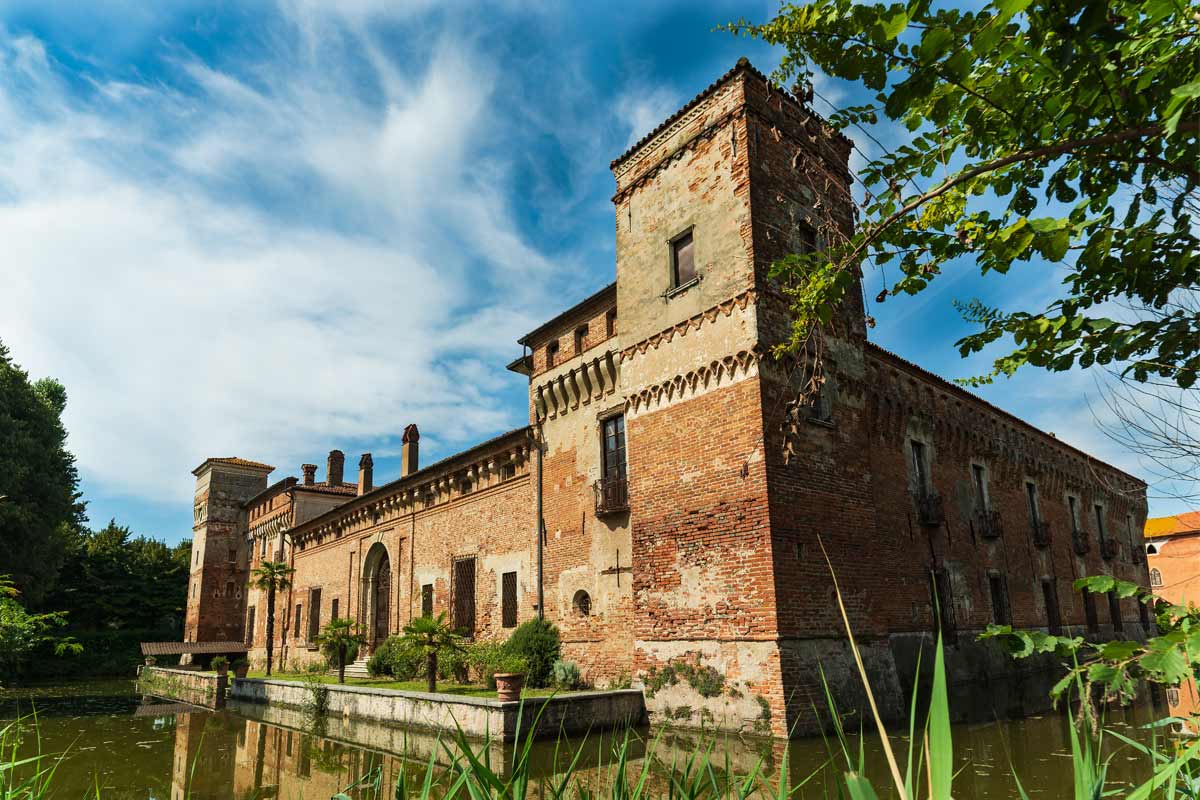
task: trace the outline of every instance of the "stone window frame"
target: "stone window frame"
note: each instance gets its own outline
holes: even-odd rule
[[[1023,486],[1025,494],[1025,500],[1031,524],[1037,524],[1043,521],[1040,505],[1040,493],[1037,481],[1030,477],[1026,476],[1023,482]]]
[[[581,355],[587,347],[587,341],[590,331],[589,323],[585,322],[576,326],[573,333],[574,351],[573,356]]]
[[[969,475],[972,487],[972,492],[978,511],[987,512],[992,508],[992,502],[990,494],[990,470],[985,462],[973,458],[969,463]]]
[[[934,493],[934,486],[932,472],[932,448],[926,437],[917,433],[910,433],[906,438],[904,446],[906,469],[909,479],[909,485],[916,494],[921,495]],[[920,446],[919,454],[914,447],[913,444]]]
[[[563,362],[556,357],[558,357],[561,351],[559,339],[555,338],[545,344],[545,369],[548,370]]]
[[[1161,571],[1157,568],[1151,568],[1149,571],[1150,588],[1161,588],[1163,584]]]
[[[1082,533],[1085,529],[1082,521],[1079,517],[1079,508],[1081,504],[1081,499],[1080,495],[1070,492],[1066,492],[1064,496],[1066,500],[1066,509],[1068,513],[1068,521],[1071,527],[1070,530],[1072,533],[1076,531]]]
[[[1091,511],[1093,518],[1097,525],[1097,541],[1102,543],[1108,539],[1109,533],[1108,528],[1105,521],[1108,515],[1109,510],[1106,503],[1102,500],[1093,500]]]
[[[668,288],[663,297],[668,300],[685,292],[692,287],[699,284],[701,277],[697,264],[698,260],[696,256],[697,243],[695,234],[696,224],[690,223],[666,240],[666,249]],[[676,258],[676,246],[684,237],[691,237],[693,273],[691,278],[684,282],[679,282],[678,278]]]

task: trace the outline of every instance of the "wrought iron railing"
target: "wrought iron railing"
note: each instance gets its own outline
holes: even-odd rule
[[[1102,558],[1106,560],[1114,560],[1120,553],[1121,549],[1119,540],[1108,537],[1101,540],[1100,545]]]
[[[921,490],[915,496],[918,518],[921,525],[928,527],[938,527],[944,520],[944,510],[941,496],[932,490]]]
[[[1001,537],[1003,532],[1002,520],[998,510],[992,509],[984,509],[976,513],[976,519],[979,531],[982,538],[989,539],[995,539]]]
[[[615,476],[601,479],[595,482],[594,486],[595,504],[595,511],[597,515],[615,514],[629,510],[627,479],[623,476]]]
[[[1033,543],[1040,548],[1045,548],[1049,547],[1051,539],[1051,533],[1049,523],[1042,519],[1037,519],[1031,522],[1031,530]]]

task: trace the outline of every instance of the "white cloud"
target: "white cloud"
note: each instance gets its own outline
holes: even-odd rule
[[[494,124],[492,70],[478,52],[438,40],[418,68],[383,72],[360,61],[352,71],[301,44],[271,53],[272,62],[222,70],[183,53],[172,81],[93,80],[91,92],[69,86],[37,40],[0,31],[0,308],[0,336],[32,373],[60,378],[69,390],[66,424],[85,479],[103,494],[184,503],[191,489],[187,472],[205,457],[235,454],[275,462],[286,475],[328,449],[388,436],[415,419],[443,443],[462,444],[523,420],[504,389],[520,400],[521,381],[501,382],[502,365],[517,352],[515,342],[551,301],[539,287],[552,265],[517,229],[502,200],[508,164],[477,146]]]
[[[651,131],[683,105],[683,101],[675,91],[665,87],[648,87],[641,85],[634,85],[621,94],[615,105],[615,112],[618,118],[627,128],[629,133],[625,147],[630,147]]]

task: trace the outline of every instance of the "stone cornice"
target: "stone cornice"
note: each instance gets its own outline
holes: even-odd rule
[[[665,407],[738,382],[757,375],[762,355],[760,348],[756,347],[729,355],[675,376],[671,379],[630,394],[626,401],[626,411],[629,416],[655,411]]]
[[[756,301],[758,294],[756,289],[750,288],[729,299],[640,341],[621,350],[620,359],[622,363],[644,353],[649,349],[656,349],[662,344],[671,342],[676,336],[685,336],[689,331],[697,330],[707,323],[713,322],[720,316],[730,316],[735,308],[744,311],[748,305]]]

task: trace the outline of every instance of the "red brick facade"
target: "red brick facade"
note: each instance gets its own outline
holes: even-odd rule
[[[429,585],[434,609],[462,618],[469,593],[475,637],[505,637],[502,608],[514,574],[518,622],[542,612],[561,628],[565,653],[598,685],[631,679],[645,683],[652,713],[674,722],[785,734],[814,729],[811,706],[823,704],[820,668],[844,709],[858,709],[862,695],[834,598],[828,555],[884,712],[898,718],[910,687],[928,678],[915,672],[916,656],[937,629],[931,587],[939,586],[958,708],[982,700],[996,714],[1018,713],[1043,704],[1042,678],[973,639],[991,621],[1010,619],[1016,626],[1092,625],[1105,635],[1142,636],[1136,607],[1125,602],[1115,620],[1104,603],[1092,623],[1070,582],[1080,575],[1107,572],[1145,583],[1140,530],[1145,514],[1144,485],[868,342],[861,299],[855,292],[824,342],[827,377],[820,402],[810,410],[794,403],[803,367],[769,355],[788,327],[786,307],[767,273],[772,260],[850,229],[848,143],[743,61],[614,163],[617,281],[520,340],[528,352],[508,368],[528,378],[530,425],[376,488],[283,481],[244,500],[244,517],[233,523],[247,569],[265,553],[280,553],[296,568],[295,585],[277,611],[278,650],[285,662],[315,658],[308,638],[333,612],[356,618],[372,638],[396,631],[421,608]],[[262,598],[251,592],[239,603],[189,606],[189,621],[213,616],[211,630],[241,630],[254,607],[253,654],[261,654],[265,624]]]

